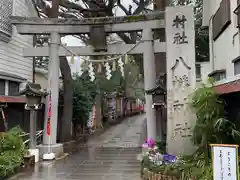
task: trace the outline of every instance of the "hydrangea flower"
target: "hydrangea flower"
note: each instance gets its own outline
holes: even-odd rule
[[[159,153],[158,148],[155,143],[154,139],[150,138],[146,140],[144,144],[142,144],[142,154],[143,156],[147,156],[151,162],[155,165],[160,166],[164,164],[178,163],[178,157],[170,154],[163,154]]]
[[[155,146],[155,142],[152,138],[148,138],[150,139],[147,139],[145,143],[147,143],[149,148],[153,148]]]
[[[176,162],[177,158],[176,156],[168,154],[164,154],[163,157],[164,161],[166,161],[172,163]]]

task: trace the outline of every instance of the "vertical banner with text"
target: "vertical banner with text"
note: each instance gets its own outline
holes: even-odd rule
[[[51,124],[52,110],[52,102],[51,97],[51,93],[50,91],[49,97],[49,101],[48,104],[49,102],[48,107],[48,115],[47,130],[47,136],[49,136],[50,138],[51,132]]]
[[[165,16],[166,28],[167,66],[167,103],[168,107],[167,136],[167,149],[169,153],[176,154],[186,154],[190,153],[195,149],[191,142],[191,132],[193,125],[194,117],[188,105],[189,96],[192,92],[196,85],[195,64],[195,37],[194,18],[194,14],[193,7],[185,6],[179,6],[175,7],[167,7]]]

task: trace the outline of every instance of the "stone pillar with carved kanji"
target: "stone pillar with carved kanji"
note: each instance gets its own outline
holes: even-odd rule
[[[194,18],[193,8],[191,7],[177,6],[179,7],[166,7],[166,33],[167,55],[167,103],[168,107],[167,124],[167,149],[168,153],[175,154],[187,154],[192,153],[195,149],[191,141],[192,129],[195,123],[195,116],[188,104],[190,95],[194,90],[196,85],[195,64],[195,41]]]

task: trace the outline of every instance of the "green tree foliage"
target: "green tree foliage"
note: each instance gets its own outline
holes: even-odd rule
[[[237,129],[234,123],[230,121],[225,118],[224,107],[224,102],[214,90],[213,88],[213,84],[208,85],[204,85],[200,88],[196,90],[193,94],[190,104],[196,112],[196,124],[193,130],[193,143],[198,146],[198,150],[204,154],[206,162],[207,163],[209,156],[209,144],[215,143],[220,144],[228,143],[233,140],[240,136],[240,132]]]
[[[97,77],[94,82],[91,82],[87,71],[86,71],[80,76],[75,74],[74,76],[73,85],[73,123],[76,125],[86,125],[86,122],[89,117],[89,111],[90,113],[92,107],[95,102],[96,95],[101,92],[101,94],[120,90],[122,87],[123,79],[119,70],[112,72],[112,78],[109,80],[107,80],[105,74],[101,73],[96,75]]]
[[[120,71],[118,70],[111,72],[112,76],[110,80],[108,80],[106,79],[106,75],[104,73],[100,73],[96,75],[96,81],[95,81],[100,91],[101,92],[105,92],[107,93],[120,90],[120,88],[121,90],[123,85],[124,79],[122,76]]]
[[[127,97],[131,97],[135,98],[140,97],[142,98],[142,93],[144,97],[143,89],[143,85],[144,87],[142,76],[140,75],[140,71],[139,66],[134,62],[136,61],[133,61],[125,65],[124,67],[125,73],[125,87],[126,95]]]
[[[90,80],[87,72],[84,72],[81,76],[75,75],[74,74],[73,89],[73,124],[78,125],[76,124],[84,125],[89,117],[89,113],[91,110],[92,106],[94,102],[97,91],[97,85],[90,81]]]

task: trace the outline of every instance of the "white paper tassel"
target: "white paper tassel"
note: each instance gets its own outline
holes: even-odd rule
[[[111,74],[111,70],[108,62],[106,64],[105,62],[106,75],[106,79],[110,80],[112,76]]]
[[[123,68],[124,62],[123,64],[121,57],[118,61],[118,65],[120,68],[121,73],[124,78],[124,66]]]
[[[93,82],[95,79],[95,75],[93,65],[92,63],[89,63],[88,67],[89,69],[88,70],[90,78],[90,82],[91,80]]]

